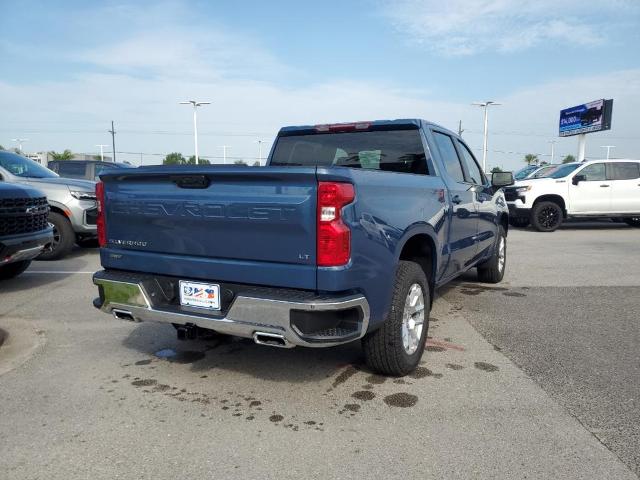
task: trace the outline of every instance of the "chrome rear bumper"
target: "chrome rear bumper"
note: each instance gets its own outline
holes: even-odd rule
[[[319,296],[309,292],[300,292],[247,286],[245,290],[237,289],[228,307],[218,314],[178,305],[169,305],[157,300],[162,298],[162,288],[153,276],[109,270],[95,273],[92,281],[100,288],[100,297],[94,300],[94,306],[119,318],[141,322],[150,321],[183,325],[192,325],[226,334],[255,339],[257,334],[267,336],[271,335],[284,338],[284,346],[327,347],[359,339],[366,333],[369,322],[369,304],[364,296],[356,294],[337,296]],[[339,316],[347,312],[354,313],[356,320],[350,322],[350,329],[330,328],[330,334],[317,335],[301,331],[292,320],[292,312],[298,315],[320,315],[332,312]]]

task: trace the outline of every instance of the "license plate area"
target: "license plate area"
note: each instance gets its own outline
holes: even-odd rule
[[[210,311],[218,311],[221,309],[220,296],[220,285],[214,284],[179,280],[180,302],[182,306],[190,307]]]

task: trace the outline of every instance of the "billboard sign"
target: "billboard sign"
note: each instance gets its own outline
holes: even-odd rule
[[[559,129],[559,136],[563,137],[600,131],[611,129],[611,113],[613,100],[600,99],[588,103],[565,109],[560,112]]]

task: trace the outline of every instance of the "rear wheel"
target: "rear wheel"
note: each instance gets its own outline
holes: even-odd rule
[[[0,267],[0,280],[8,279],[13,278],[24,272],[28,268],[31,263],[31,260],[26,260],[8,264]]]
[[[425,346],[429,321],[430,295],[428,281],[422,268],[416,263],[408,261],[400,261],[396,274],[396,278],[391,307],[388,315],[381,327],[363,338],[363,347],[367,365],[373,370],[383,374],[395,376],[403,376],[412,372],[420,362]]]
[[[531,223],[538,231],[545,232],[551,232],[556,230],[561,224],[563,220],[563,210],[557,203],[550,201],[542,201],[535,204],[532,210]]]
[[[633,227],[640,228],[640,217],[627,217],[629,218],[624,218],[624,222]]]
[[[491,258],[477,267],[479,281],[486,283],[498,283],[503,280],[506,266],[506,256],[507,250],[506,235],[502,226],[500,226],[498,230],[498,236],[494,252]]]
[[[53,241],[51,245],[51,250],[44,252],[38,256],[38,260],[55,260],[61,258],[69,253],[75,242],[75,234],[69,220],[64,216],[56,212],[50,212],[49,215],[48,220],[53,229]]]
[[[513,216],[515,217],[509,217],[509,224],[514,227],[517,228],[525,228],[530,225],[530,219],[526,217],[517,217]]]

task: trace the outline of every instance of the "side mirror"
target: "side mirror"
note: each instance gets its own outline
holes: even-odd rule
[[[577,185],[581,182],[586,181],[587,179],[586,175],[580,174],[573,176],[572,181],[573,185]]]
[[[492,172],[491,183],[493,187],[498,188],[509,186],[514,184],[513,172]]]

